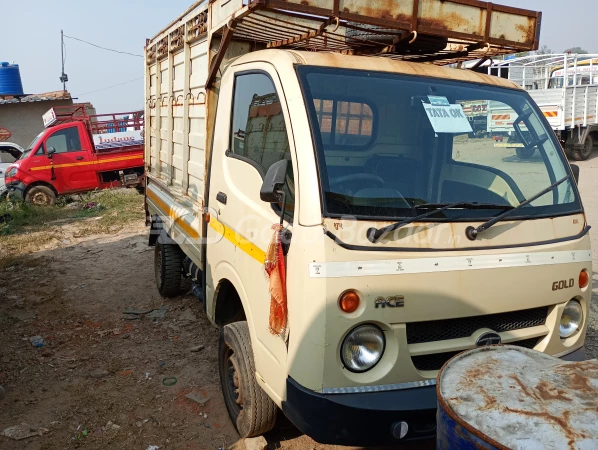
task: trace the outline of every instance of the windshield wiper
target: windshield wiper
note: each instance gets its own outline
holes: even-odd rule
[[[457,208],[462,208],[475,209],[479,208],[490,209],[510,209],[514,207],[507,205],[488,204],[472,202],[463,202],[445,203],[427,203],[415,206],[414,209],[419,209],[432,208],[432,211],[413,217],[404,220],[379,229],[372,227],[367,230],[367,237],[370,242],[375,243],[383,236],[391,232],[411,223],[425,218],[448,209]]]
[[[510,215],[517,210],[527,205],[553,190],[565,181],[571,177],[568,175],[557,181],[545,189],[524,201],[515,207],[499,215],[477,227],[470,226],[466,228],[465,232],[466,236],[469,240],[473,241],[477,238],[478,234],[488,229],[501,220]]]
[[[455,208],[472,209],[510,209],[514,207],[510,205],[504,205],[491,203],[469,202],[459,202]],[[450,209],[452,206],[446,203],[426,203],[414,206],[415,209],[431,209],[442,208],[446,206]]]

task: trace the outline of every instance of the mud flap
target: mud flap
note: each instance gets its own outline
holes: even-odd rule
[[[158,215],[154,215],[151,219],[150,224],[149,222],[150,228],[148,246],[152,247],[155,246],[158,239],[163,232],[163,228],[161,219]],[[163,233],[166,234],[166,232]]]
[[[183,264],[183,271],[185,276],[191,278],[192,282],[192,292],[197,299],[204,304],[204,291],[202,287],[203,274],[201,270],[189,257],[185,257]]]

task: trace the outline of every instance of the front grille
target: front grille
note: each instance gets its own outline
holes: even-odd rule
[[[406,327],[408,344],[413,344],[469,337],[476,331],[482,328],[487,328],[499,333],[502,332],[538,326],[545,324],[548,312],[548,307],[541,307],[532,309],[487,315],[461,318],[421,322],[407,323]]]
[[[462,352],[463,351],[457,351],[455,352],[449,352],[416,356],[412,356],[412,361],[417,370],[422,371],[433,371],[440,370],[443,365],[452,357]],[[545,337],[537,337],[515,342],[510,343],[507,345],[513,345],[532,349]]]

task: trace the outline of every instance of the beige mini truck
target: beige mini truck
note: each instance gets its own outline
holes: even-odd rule
[[[418,0],[389,2],[383,8],[372,2],[319,0],[300,2],[218,0],[194,5],[147,43],[146,50],[146,206],[158,291],[168,298],[188,292],[191,283],[211,322],[220,328],[219,365],[223,396],[231,418],[242,438],[270,431],[280,410],[303,432],[320,442],[350,445],[387,444],[432,437],[435,433],[436,375],[447,359],[474,346],[508,343],[569,359],[583,359],[591,289],[591,255],[589,231],[576,183],[579,171],[568,163],[545,118],[526,92],[510,81],[457,68],[461,61],[538,48],[540,13],[467,0]],[[463,105],[496,102],[518,113],[511,130],[536,155],[525,161],[473,132]]]

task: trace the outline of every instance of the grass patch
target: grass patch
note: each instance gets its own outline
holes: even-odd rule
[[[94,192],[59,199],[57,205],[49,207],[38,207],[22,203],[0,202],[0,258],[5,258],[33,251],[55,241],[94,234],[113,233],[118,231],[128,224],[144,218],[143,196],[131,189],[115,189]]]
[[[132,190],[115,189],[89,193],[60,200],[55,206],[47,207],[39,207],[24,203],[12,203],[4,201],[0,205],[0,217],[8,215],[9,219],[0,223],[0,236],[3,236],[25,232],[41,231],[49,227],[95,217],[101,217],[101,221],[104,226],[117,226],[143,217],[143,197]]]

